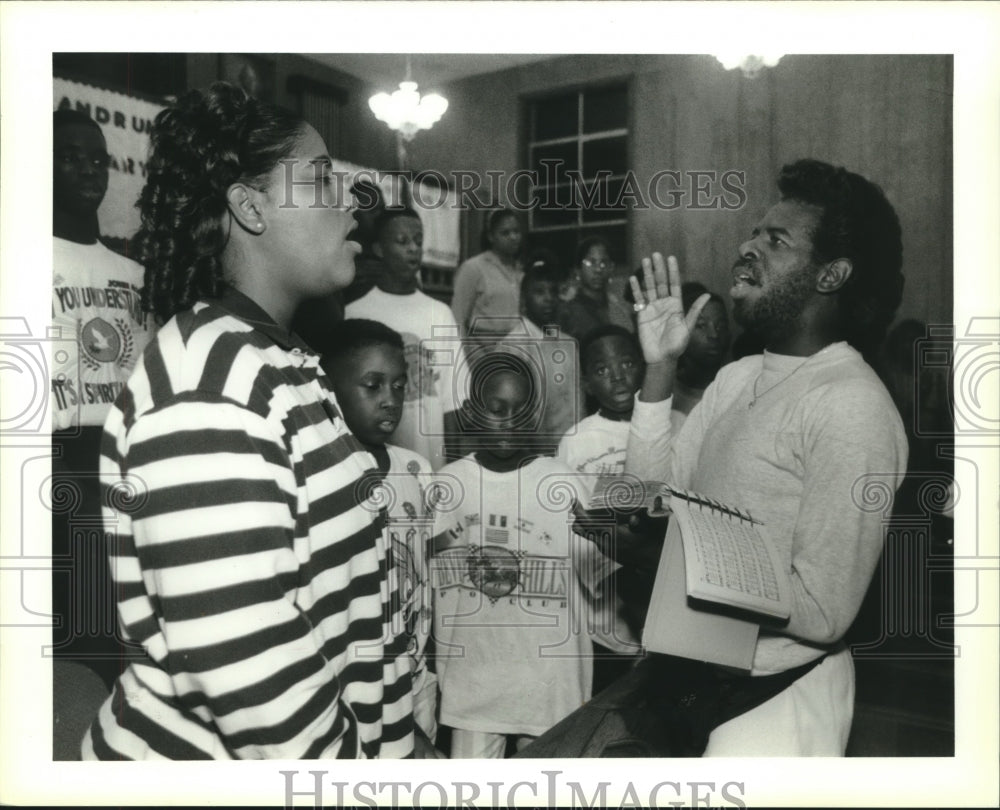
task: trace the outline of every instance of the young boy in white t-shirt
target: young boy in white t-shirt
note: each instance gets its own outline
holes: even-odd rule
[[[457,325],[449,307],[423,293],[418,287],[422,256],[423,228],[418,212],[409,208],[387,208],[377,218],[374,225],[376,236],[372,251],[382,260],[376,286],[361,298],[347,305],[344,316],[349,319],[370,319],[383,323],[400,333],[403,339],[408,378],[400,423],[394,435],[394,443],[412,450],[427,458],[436,470],[445,463],[445,438],[455,433],[456,413],[465,398],[454,371],[461,368],[462,349]]]
[[[433,471],[428,460],[415,452],[389,443],[400,420],[407,380],[403,340],[398,333],[381,323],[363,319],[341,321],[333,327],[330,342],[332,349],[321,361],[329,376],[346,425],[376,459],[378,487],[370,492],[358,493],[356,497],[369,499],[373,509],[387,509],[387,534],[393,562],[388,571],[388,594],[395,584],[404,607],[402,614],[409,646],[414,699],[413,714],[416,723],[415,754],[419,759],[440,757],[433,745],[436,736],[437,678],[427,657],[431,626],[431,598],[428,565],[428,549],[433,521],[429,497]]]
[[[606,479],[619,479],[624,472],[625,452],[635,395],[640,386],[645,365],[636,337],[618,325],[603,325],[586,334],[580,345],[580,363],[584,391],[589,401],[596,405],[596,412],[582,419],[560,442],[556,456],[583,476],[591,494],[599,483],[606,483]]]
[[[645,365],[636,336],[616,324],[596,327],[584,337],[579,348],[584,392],[597,406],[597,411],[581,420],[560,442],[556,456],[577,474],[588,498],[598,485],[623,477],[630,422],[636,392],[640,387]],[[625,608],[615,588],[609,586],[601,603],[595,606],[592,635],[595,647],[595,691],[598,691],[624,672],[640,650],[639,640],[625,618]]]
[[[538,424],[538,381],[532,378],[531,361],[513,350],[501,348],[476,356],[470,375],[470,409],[475,452],[441,469],[436,476],[437,495],[431,571],[434,594],[434,631],[440,688],[440,722],[452,728],[452,758],[501,758],[510,734],[519,749],[579,707],[591,696],[592,648],[586,625],[589,601],[595,597],[596,585],[606,579],[610,563],[572,530],[571,504],[579,495],[568,467],[553,458],[538,455],[533,433]]]

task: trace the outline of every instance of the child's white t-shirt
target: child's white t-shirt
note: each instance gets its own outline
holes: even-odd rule
[[[470,456],[445,466],[436,476],[434,549],[431,566],[434,601],[434,627],[440,695],[440,721],[455,728],[496,733],[540,735],[590,698],[592,681],[592,649],[587,626],[588,604],[607,575],[607,562],[591,544],[572,532],[571,502],[580,495],[566,466],[551,458],[537,458],[518,470],[500,473],[485,469]]]
[[[623,476],[630,421],[626,420],[615,421],[596,413],[582,419],[576,426],[575,431],[568,432],[560,441],[557,452],[557,458],[565,463],[579,477],[589,497],[602,479],[619,479]]]
[[[386,529],[388,544],[395,562],[394,570],[399,579],[399,592],[403,607],[401,614],[409,642],[414,698],[413,714],[415,720],[432,741],[436,734],[437,678],[428,667],[426,648],[432,630],[430,581],[428,563],[429,544],[433,527],[433,515],[429,497],[433,481],[431,464],[423,457],[405,448],[386,444],[390,465],[382,484],[383,490],[375,499],[375,506],[386,508],[388,519]]]
[[[623,478],[630,422],[626,420],[612,420],[596,413],[581,420],[574,431],[567,433],[560,442],[557,452],[557,458],[571,468],[588,499],[599,483],[608,479],[614,480]],[[622,654],[638,654],[641,648],[639,640],[630,629],[625,619],[624,605],[619,595],[610,587],[604,589],[603,597],[593,603],[592,638],[601,645]]]

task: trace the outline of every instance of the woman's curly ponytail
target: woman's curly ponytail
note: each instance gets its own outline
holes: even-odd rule
[[[206,91],[191,91],[157,116],[152,133],[147,181],[137,202],[141,215],[141,227],[135,238],[136,258],[146,269],[142,304],[161,324],[178,312],[188,308],[199,298],[217,296],[224,282],[220,257],[228,241],[231,226],[226,193],[234,182],[245,182],[260,189],[277,162],[290,154],[301,135],[303,121],[289,111],[258,101],[232,85],[219,82]]]

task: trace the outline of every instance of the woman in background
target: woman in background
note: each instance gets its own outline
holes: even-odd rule
[[[136,241],[139,261],[147,268],[143,304],[164,325],[145,352],[105,423],[101,467],[119,622],[124,639],[142,651],[124,671],[83,741],[83,759],[177,759],[403,757],[414,752],[412,699],[405,635],[393,636],[399,602],[387,558],[380,517],[355,496],[375,460],[347,430],[317,356],[288,329],[300,302],[337,292],[351,281],[359,245],[348,238],[355,225],[351,198],[332,173],[326,146],[315,129],[297,117],[221,82],[204,93],[195,90],[156,117],[147,183],[140,198],[142,225]]]
[[[487,221],[486,237],[489,248],[465,261],[456,272],[452,302],[452,311],[463,334],[500,337],[508,333],[520,317],[520,286],[524,268],[520,259],[523,237],[521,222],[517,213],[509,209],[500,209],[491,213]]]
[[[564,332],[581,341],[593,329],[609,324],[615,324],[634,333],[635,329],[632,307],[626,303],[618,289],[610,283],[615,272],[615,263],[612,258],[610,244],[603,236],[592,236],[581,241],[577,248],[575,269],[576,293],[570,300],[563,302],[560,308],[559,325]]]

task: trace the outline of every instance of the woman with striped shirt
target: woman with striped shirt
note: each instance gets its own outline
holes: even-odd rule
[[[333,293],[351,282],[358,245],[347,237],[355,227],[350,196],[336,181],[325,144],[314,128],[286,111],[258,102],[232,86],[217,83],[207,93],[191,92],[155,119],[148,179],[140,200],[142,226],[135,247],[146,272],[144,304],[164,326],[147,349],[104,426],[101,470],[119,626],[134,652],[83,742],[84,759],[308,758],[403,757],[413,754],[412,697],[405,637],[393,635],[399,602],[382,532],[384,516],[366,506],[366,473],[375,462],[346,428],[317,356],[288,329],[301,301]]]

